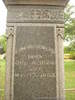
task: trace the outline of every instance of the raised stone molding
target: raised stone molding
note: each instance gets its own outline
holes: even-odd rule
[[[11,27],[7,27],[7,40],[10,36],[14,36],[15,34],[14,30],[14,26],[9,26]]]
[[[58,77],[59,89],[59,93],[60,97],[59,100],[65,100],[65,96],[64,85],[64,48],[63,44],[64,34],[64,25],[60,25],[60,24],[56,26],[56,32],[57,38],[56,36],[57,42],[57,52],[58,66]]]
[[[27,22],[53,22],[51,23],[55,22],[53,23],[57,22],[60,23],[64,23],[64,11],[63,7],[56,7],[42,6],[9,6],[8,9],[8,20],[6,21],[11,22],[24,22],[22,23]]]
[[[6,5],[9,6],[7,5],[11,5],[14,4],[12,5],[20,4],[24,4],[22,5],[27,4],[34,4],[32,5],[37,4],[42,5],[46,5],[59,6],[65,6],[69,0],[3,0]]]
[[[57,37],[59,37],[64,40],[64,28],[60,28],[62,27],[58,28],[57,29]]]
[[[12,72],[13,74],[12,70],[14,58],[13,55],[14,57],[13,53],[14,55],[13,51],[14,53],[14,45],[15,31],[15,27],[11,25],[12,26],[7,26],[6,32],[7,34],[7,46],[6,59],[7,63],[6,64],[7,68],[6,66],[6,78],[5,79],[7,84],[5,84],[5,100],[11,100],[12,96],[10,91],[12,91],[12,79],[13,81]]]

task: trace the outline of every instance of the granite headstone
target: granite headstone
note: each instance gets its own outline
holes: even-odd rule
[[[64,8],[66,5],[68,1],[69,0],[4,0],[5,5],[6,5],[8,10],[7,21],[7,59],[6,78],[5,98],[5,100],[65,100],[64,93],[64,74],[63,45],[64,24]]]

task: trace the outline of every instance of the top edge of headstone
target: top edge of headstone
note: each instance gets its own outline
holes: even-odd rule
[[[3,2],[4,2],[6,6],[11,5],[25,5],[23,4],[32,5],[45,5],[58,6],[66,6],[66,4],[67,4],[69,0],[3,0]]]

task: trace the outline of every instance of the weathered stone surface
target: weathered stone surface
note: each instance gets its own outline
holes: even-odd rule
[[[68,1],[69,0],[4,0],[6,5],[8,9],[7,24],[7,60],[6,79],[5,99],[6,100],[65,100],[64,93],[64,69],[63,50],[63,40],[64,24],[63,26],[64,20],[64,7]]]
[[[6,5],[15,4],[24,4],[22,5],[27,4],[31,4],[36,5],[34,4],[45,5],[50,5],[54,6],[52,5],[57,6],[65,6],[69,0],[2,0],[4,1]]]
[[[46,22],[51,23],[49,22],[54,23],[64,23],[64,8],[62,7],[57,7],[43,6],[9,6],[8,9],[8,20],[6,21],[11,22],[24,22],[22,23],[27,22]]]
[[[14,75],[14,100],[32,100],[43,99],[43,100],[47,99],[48,100],[52,100],[57,98],[56,93],[56,62],[55,45],[55,30],[53,26],[42,26],[42,23],[40,26],[33,24],[33,26],[19,26],[17,27],[16,38],[16,51],[15,58]]]

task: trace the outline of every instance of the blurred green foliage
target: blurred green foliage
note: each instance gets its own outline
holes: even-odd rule
[[[65,20],[65,29],[64,36],[65,40],[69,40],[67,41],[72,40],[74,40],[75,38],[75,17],[71,17],[74,15],[72,14],[75,14],[74,10],[71,10],[75,8],[74,6],[68,5],[67,6],[65,10],[64,16]]]
[[[5,35],[1,35],[3,36],[0,36],[0,46],[2,46],[4,54],[6,51],[6,42],[7,40]]]
[[[75,59],[75,40],[73,41],[71,41],[69,46],[64,47],[64,53],[66,54],[70,54],[66,56],[70,56],[67,58]]]
[[[75,59],[75,41],[72,41],[69,46],[65,47],[64,48],[64,53],[66,54],[70,54],[65,56],[69,56],[67,58],[71,59]]]

